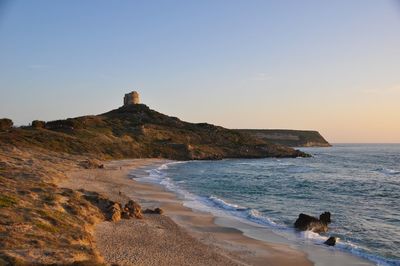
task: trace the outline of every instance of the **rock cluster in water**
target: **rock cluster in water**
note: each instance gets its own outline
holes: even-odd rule
[[[331,222],[331,213],[329,212],[323,212],[319,217],[319,219],[315,217],[305,214],[301,213],[296,221],[295,220],[294,227],[297,229],[301,231],[311,231],[317,233],[323,233],[328,231],[328,226]],[[334,246],[338,240],[338,238],[336,237],[331,236],[323,243],[329,246]]]
[[[336,243],[338,239],[337,237],[332,237],[332,236],[330,237],[323,243],[329,246],[334,246]]]
[[[320,215],[319,219],[315,217],[305,214],[301,213],[296,221],[294,225],[296,229],[298,229],[302,231],[312,231],[317,233],[326,232],[328,231],[328,224],[331,223],[331,213],[329,212],[325,212]]]

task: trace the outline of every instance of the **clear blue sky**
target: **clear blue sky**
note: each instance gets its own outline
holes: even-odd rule
[[[256,0],[168,1],[41,1],[0,1],[0,117],[9,117],[17,124],[28,124],[34,119],[50,120],[104,112],[122,105],[123,94],[132,90],[138,90],[144,103],[159,111],[192,122],[209,122],[232,128],[276,128],[317,129],[332,142],[400,142],[400,2],[395,0],[281,1]]]

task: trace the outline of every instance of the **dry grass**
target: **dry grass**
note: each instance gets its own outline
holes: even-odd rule
[[[20,149],[7,145],[0,145],[0,265],[31,265],[52,264],[79,265],[76,263],[87,263],[82,265],[94,265],[101,264],[101,259],[94,249],[93,238],[91,233],[92,227],[95,223],[104,219],[103,213],[95,206],[86,200],[82,192],[58,188],[53,182],[65,178],[65,171],[80,167],[76,164],[81,161],[82,157],[53,153],[35,149]]]

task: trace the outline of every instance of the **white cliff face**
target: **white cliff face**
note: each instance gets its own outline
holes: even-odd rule
[[[133,91],[132,92],[125,94],[124,99],[124,106],[126,106],[134,104],[140,104],[139,92]]]

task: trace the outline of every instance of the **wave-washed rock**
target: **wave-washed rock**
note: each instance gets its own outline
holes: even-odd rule
[[[330,237],[323,243],[329,246],[335,246],[335,245],[338,240],[338,238],[336,237],[332,237],[332,236]]]
[[[305,214],[301,213],[298,218],[295,222],[294,227],[299,230],[304,231],[312,231],[318,233],[323,232],[327,232],[328,230],[328,224],[331,223],[331,213],[329,212],[325,212],[320,215],[319,219],[315,217]]]

